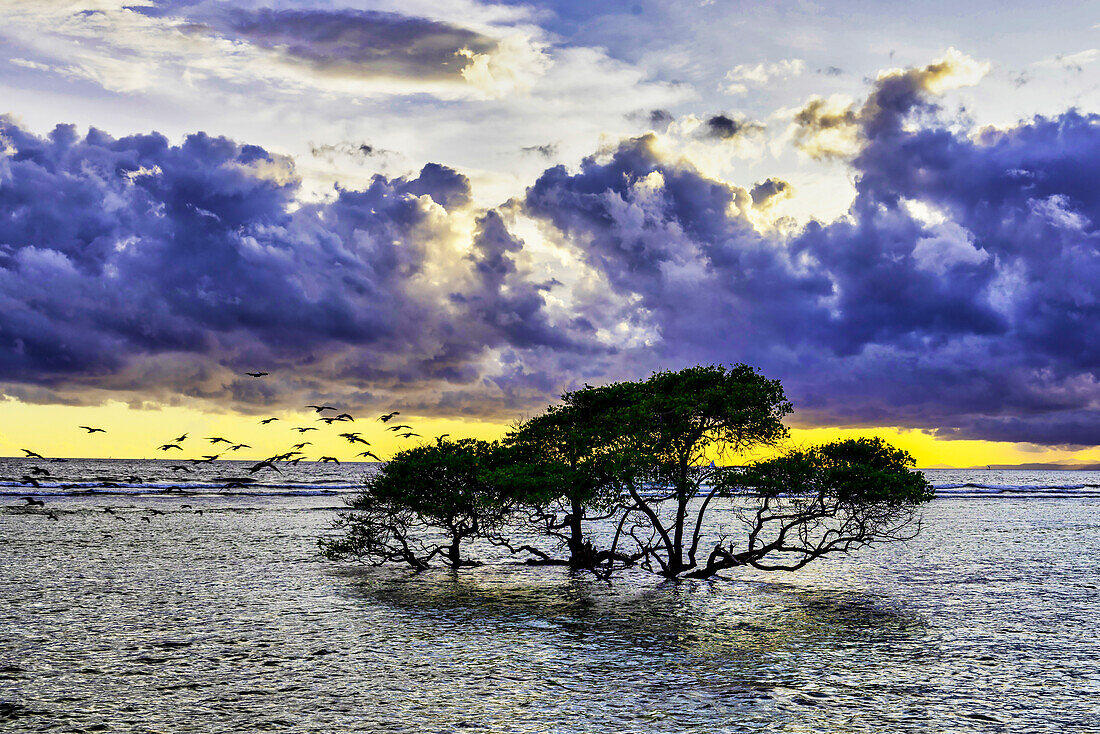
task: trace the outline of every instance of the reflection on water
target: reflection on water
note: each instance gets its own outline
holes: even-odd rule
[[[671,583],[627,575],[610,585],[562,571],[502,563],[457,574],[350,568],[319,560],[315,545],[339,504],[325,497],[71,497],[49,502],[58,519],[20,510],[0,511],[0,729],[15,731],[110,731],[667,732],[1100,731],[1100,650],[1096,560],[1100,555],[1100,502],[1086,497],[1055,502],[981,499],[932,503],[924,535],[907,546],[886,546],[788,574],[733,574],[721,581]]]

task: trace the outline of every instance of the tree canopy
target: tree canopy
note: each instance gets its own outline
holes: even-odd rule
[[[441,441],[399,453],[376,475],[337,523],[344,534],[322,544],[330,558],[355,557],[370,563],[402,562],[421,570],[437,557],[452,568],[476,563],[460,554],[463,544],[494,545],[538,563],[568,565],[606,578],[630,566],[672,578],[705,577],[739,566],[790,571],[826,554],[912,538],[920,529],[919,508],[933,493],[909,455],[876,438],[840,441],[733,468],[717,467],[711,458],[736,459],[748,448],[777,445],[789,435],[781,420],[793,410],[779,383],[742,364],[728,367],[711,365],[653,373],[648,379],[573,390],[540,414],[517,423],[501,442]],[[713,522],[716,508],[737,518],[745,533],[734,536]]]

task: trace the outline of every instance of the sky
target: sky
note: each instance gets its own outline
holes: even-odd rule
[[[699,364],[744,362],[781,381],[795,406],[792,441],[799,445],[850,435],[882,435],[914,453],[921,465],[1100,461],[1100,186],[1100,13],[1092,2],[725,2],[721,0],[604,2],[88,0],[0,1],[0,455],[145,456],[184,430],[250,444],[241,459],[284,451],[296,426],[319,425],[307,404],[327,403],[352,413],[379,455],[445,433],[492,438],[570,389]],[[422,436],[400,440],[373,417],[396,409]],[[348,458],[352,452],[335,434],[316,431],[314,449]]]

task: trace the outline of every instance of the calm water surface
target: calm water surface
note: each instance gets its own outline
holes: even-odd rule
[[[980,488],[1083,485],[1078,490],[946,494],[927,507],[925,532],[915,541],[824,561],[793,574],[732,573],[724,580],[670,584],[628,575],[609,585],[562,571],[501,564],[458,574],[365,570],[323,561],[316,554],[316,539],[326,532],[341,497],[310,494],[124,493],[84,495],[41,489],[57,520],[19,510],[18,488],[0,501],[0,731],[279,732],[927,732],[931,731],[1100,732],[1100,501],[1085,485],[1100,485],[1100,473],[1011,481],[1001,473],[971,472],[962,478],[929,473],[936,484],[975,484]]]

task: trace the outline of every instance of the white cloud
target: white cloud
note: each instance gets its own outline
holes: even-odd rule
[[[920,269],[942,275],[948,270],[958,265],[977,265],[991,257],[986,250],[974,246],[972,234],[964,228],[952,222],[943,222],[930,228],[931,236],[922,238],[916,244],[913,251],[913,257]]]
[[[806,68],[804,60],[797,59],[786,59],[775,62],[763,62],[752,65],[742,64],[735,67],[726,73],[725,79],[728,83],[725,87],[725,91],[729,94],[745,94],[751,86],[759,87],[776,80],[785,80],[800,75]]]
[[[1083,71],[1083,66],[1096,62],[1100,57],[1100,49],[1092,48],[1072,54],[1060,54],[1046,58],[1034,63],[1033,66],[1044,68],[1062,69],[1079,72]]]

